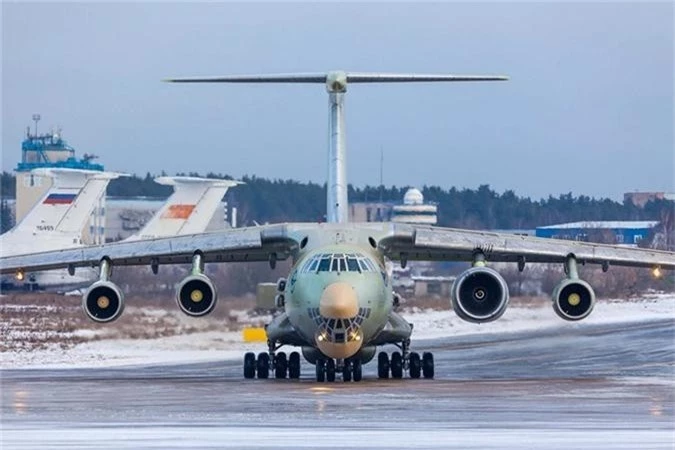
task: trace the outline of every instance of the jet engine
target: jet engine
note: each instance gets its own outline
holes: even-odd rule
[[[178,286],[176,292],[176,300],[179,307],[185,314],[195,317],[203,316],[209,313],[214,309],[217,299],[217,295],[215,287],[209,278],[202,273],[188,275]]]
[[[552,295],[553,307],[557,315],[566,320],[571,321],[581,320],[590,314],[595,304],[595,295],[591,286],[586,282],[577,278],[568,278],[561,281],[555,288]]]
[[[82,303],[82,307],[89,318],[97,322],[104,323],[110,322],[115,320],[122,314],[124,307],[124,299],[123,294],[117,285],[109,281],[103,280],[99,280],[91,285],[84,293]]]
[[[460,275],[454,282],[451,293],[452,305],[456,314],[464,320],[475,323],[489,322],[497,319],[505,312],[509,299],[508,285],[498,272],[487,267],[482,266],[469,269]]]

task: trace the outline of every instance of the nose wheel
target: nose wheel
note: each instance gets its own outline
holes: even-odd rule
[[[362,363],[360,359],[349,359],[345,361],[343,369],[343,381],[348,382],[352,381],[357,382],[361,381],[362,377]]]
[[[316,376],[316,382],[335,382],[336,370],[335,360],[331,358],[318,358],[315,364]]]
[[[330,358],[318,358],[315,365],[317,383],[318,382],[335,382],[337,373],[341,373],[344,382],[358,382],[362,380],[362,363],[360,359],[356,358],[344,360],[337,360]]]

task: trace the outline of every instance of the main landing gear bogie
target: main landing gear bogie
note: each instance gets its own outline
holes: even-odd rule
[[[247,352],[244,357],[244,378],[248,379],[252,379],[256,377],[260,379],[268,379],[272,371],[275,379],[284,379],[287,377],[291,379],[296,379],[300,377],[300,354],[297,352],[293,352],[288,356],[282,352],[277,353],[272,356],[268,353],[260,353],[256,356],[253,352]]]
[[[400,348],[401,352],[396,351],[392,353],[390,358],[388,354],[383,351],[378,354],[378,378],[382,379],[386,379],[390,376],[394,379],[402,379],[406,370],[412,379],[419,379],[421,375],[426,379],[434,379],[434,360],[432,352],[424,352],[420,358],[419,353],[409,351],[409,340],[401,343]]]

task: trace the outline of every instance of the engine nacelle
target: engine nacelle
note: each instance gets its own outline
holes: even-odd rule
[[[203,316],[209,313],[214,309],[217,299],[217,293],[215,287],[209,278],[205,274],[188,275],[178,286],[176,290],[176,300],[179,307],[185,314],[195,317]]]
[[[473,267],[460,275],[454,282],[451,293],[452,305],[456,314],[464,320],[475,323],[482,323],[496,320],[504,313],[508,305],[509,299],[508,285],[498,272],[488,267]]]
[[[123,294],[117,285],[109,281],[100,280],[92,284],[83,294],[82,305],[84,311],[90,319],[97,322],[104,323],[110,322],[116,320],[122,314],[124,307],[124,299]]]
[[[571,321],[581,320],[590,314],[595,304],[595,295],[591,286],[586,282],[580,279],[563,279],[555,288],[552,295],[553,307],[557,315],[566,320]]]

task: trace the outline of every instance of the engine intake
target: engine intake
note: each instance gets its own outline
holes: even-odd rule
[[[101,280],[92,284],[83,294],[82,307],[87,316],[94,321],[101,323],[106,323],[116,320],[122,314],[124,307],[124,299],[123,294],[119,287],[110,281]]]
[[[558,316],[569,321],[575,321],[583,319],[591,313],[595,303],[595,295],[591,286],[586,282],[580,279],[564,279],[554,289],[552,297],[554,310]]]
[[[498,272],[487,267],[473,267],[460,275],[454,282],[451,293],[452,305],[456,314],[464,320],[475,323],[482,323],[496,320],[504,313],[508,305],[509,297],[508,287],[505,281]]]
[[[190,275],[183,280],[178,286],[176,292],[176,300],[179,307],[185,314],[195,317],[203,316],[209,313],[214,309],[217,299],[217,295],[215,287],[209,278],[203,274],[197,274],[195,275]]]

